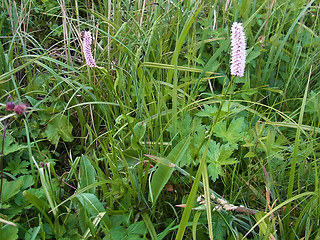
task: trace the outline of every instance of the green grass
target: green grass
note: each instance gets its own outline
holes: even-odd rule
[[[271,239],[320,239],[319,163],[320,102],[319,69],[320,55],[319,50],[320,6],[318,1],[287,1],[259,0],[227,1],[95,1],[34,1],[24,0],[20,2],[3,0],[0,18],[0,109],[1,157],[0,238],[17,239]],[[247,56],[245,77],[230,78],[230,28],[235,20],[244,24],[247,42]],[[98,67],[90,68],[85,64],[81,46],[81,30],[91,31],[93,38],[92,51]],[[17,105],[22,102],[28,104],[28,111],[22,116],[5,110],[9,95]]]

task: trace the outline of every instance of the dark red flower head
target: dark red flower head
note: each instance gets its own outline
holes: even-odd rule
[[[15,113],[20,115],[24,114],[27,110],[27,105],[23,103],[20,103],[20,104],[14,107],[14,111]]]
[[[7,102],[6,105],[6,110],[11,111],[13,111],[15,107],[15,102],[14,104],[11,100],[10,102]]]

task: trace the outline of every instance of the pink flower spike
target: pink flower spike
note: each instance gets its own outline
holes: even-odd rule
[[[84,31],[83,36],[83,51],[86,63],[91,67],[97,67],[97,66],[93,57],[91,50],[92,39],[91,34],[89,31]]]
[[[234,22],[231,29],[231,51],[232,49],[231,56],[231,75],[242,77],[244,76],[245,67],[246,55],[246,41],[245,36],[244,29],[241,23]]]

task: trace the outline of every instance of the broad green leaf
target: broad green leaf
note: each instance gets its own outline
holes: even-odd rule
[[[220,164],[221,165],[227,165],[236,163],[237,161],[230,157],[232,154],[234,150],[235,149],[228,144],[223,144],[225,145],[221,145],[220,152],[219,156],[218,161]]]
[[[26,206],[28,203],[27,199],[23,196],[23,192],[22,191],[28,188],[31,190],[31,189],[35,191],[37,189],[31,188],[30,188],[34,183],[34,181],[32,175],[23,175],[16,179],[23,182],[23,185],[19,192],[14,198],[15,205],[16,204],[20,206]]]
[[[119,225],[115,225],[110,229],[110,233],[111,237],[110,239],[110,236],[109,236],[105,238],[104,239],[104,240],[108,240],[113,239],[111,240],[122,239],[126,239],[126,230],[123,226]]]
[[[85,209],[84,207],[80,207],[79,205],[78,211],[79,213],[77,219],[78,217],[79,226],[82,232],[84,233],[88,227],[88,223],[89,224],[91,223],[89,219],[90,219],[90,216],[87,215],[89,215]]]
[[[0,239],[7,240],[14,240],[18,239],[18,228],[13,226],[7,225],[5,225],[1,227],[0,232]]]
[[[192,117],[191,119],[190,115],[186,114],[184,118],[182,119],[177,120],[177,125],[178,129],[175,129],[172,123],[166,130],[172,135],[178,130],[180,134],[181,137],[185,137],[186,135],[190,133],[192,121]]]
[[[50,208],[50,206],[47,201],[47,199],[45,200],[41,200],[40,197],[45,198],[45,194],[43,189],[38,189],[30,188],[32,189],[23,191],[23,196],[35,207],[39,210],[39,211],[45,218],[50,225],[52,229],[54,229],[54,225],[51,220],[47,213]]]
[[[171,176],[171,175],[174,170],[173,168],[160,164],[154,174],[153,174],[150,186],[151,187],[149,195],[149,198],[154,205],[160,193],[165,185],[168,181]],[[178,164],[185,155],[185,153],[188,148],[190,143],[191,137],[189,136],[184,139],[177,144],[167,157],[168,160],[175,164]]]
[[[212,181],[215,182],[216,180],[222,172],[222,169],[219,163],[214,161],[215,162],[210,163],[208,166],[208,173]]]
[[[57,145],[59,141],[61,137],[63,141],[68,142],[72,142],[74,138],[72,134],[73,125],[70,123],[67,116],[59,114],[50,121],[45,131],[46,136],[49,141],[53,144]]]
[[[210,139],[210,143],[207,155],[208,171],[210,178],[214,181],[223,173],[221,165],[235,164],[237,161],[229,157],[232,155],[234,148],[227,144],[222,145]],[[204,148],[203,147],[199,153],[203,154]]]
[[[214,135],[220,138],[224,141],[230,143],[231,145],[235,145],[236,143],[244,139],[246,125],[242,116],[241,118],[233,119],[230,124],[228,128],[226,126],[226,122],[219,122],[215,127],[214,131]]]
[[[201,124],[201,120],[200,118],[196,118],[192,119],[192,118],[190,115],[186,114],[184,118],[182,120],[178,120],[177,123],[179,133],[180,133],[181,138],[183,138],[191,133],[201,130],[201,128],[203,128]],[[172,124],[171,126],[167,128],[167,131],[172,134],[177,131],[177,129],[174,129]]]
[[[268,129],[267,136],[263,138],[263,140],[259,142],[258,146],[257,144],[257,149],[264,151],[268,157],[272,157],[272,159],[284,159],[283,150],[286,149],[288,142],[288,141],[285,137],[281,135],[276,138],[276,131],[275,131],[272,129]]]
[[[13,142],[13,141],[10,137],[6,136],[4,142],[4,147],[3,152],[4,156],[5,156],[11,153],[16,152],[26,147],[24,146],[23,146]],[[2,136],[0,139],[0,150],[2,147]]]
[[[185,156],[181,158],[181,160],[177,165],[181,167],[185,166],[189,166],[193,161],[194,157],[197,153],[199,146],[199,145],[203,140],[205,136],[205,127],[201,122],[201,118],[196,117],[192,119],[191,115],[186,114],[184,118],[182,120],[178,120],[177,123],[179,135],[177,138],[178,142],[179,141],[189,135],[193,135],[194,136],[191,141],[189,147],[186,151]],[[177,132],[178,131],[173,129],[173,125],[171,125],[167,130],[171,135],[175,132]]]
[[[14,176],[15,176],[21,173],[22,174],[26,174],[30,171],[26,168],[31,164],[29,162],[25,161],[21,161],[20,157],[19,159],[11,161],[10,161],[5,169],[5,170],[9,172]]]
[[[197,129],[197,131],[193,134],[193,138],[191,144],[193,145],[190,148],[191,151],[193,151],[193,155],[192,158],[194,158],[197,153],[198,155],[198,151],[200,147],[200,144],[204,141],[206,134],[206,129],[203,125],[201,128]]]
[[[254,152],[250,151],[243,157],[246,158],[256,157],[256,154]]]
[[[138,235],[126,235],[128,236],[124,239],[127,240],[145,240],[145,238],[143,238]]]
[[[23,191],[23,196],[33,205],[42,213],[44,213],[47,217],[49,216],[45,213],[49,210],[49,204],[46,202],[40,199],[41,197],[44,198],[43,196],[44,196],[43,190],[41,191],[35,191],[35,189],[29,189],[31,190],[27,190]],[[36,194],[40,195],[38,196],[34,195]],[[31,193],[34,192],[35,194]]]
[[[3,179],[2,191],[1,198],[1,203],[7,202],[12,197],[19,193],[19,192],[23,185],[24,185],[22,180],[20,179],[13,181],[7,181],[7,179]]]
[[[146,123],[144,122],[140,122],[136,124],[133,129],[133,134],[131,136],[131,145],[134,150],[138,150],[141,145],[141,140],[143,137],[146,131]]]
[[[102,204],[94,194],[90,193],[82,193],[77,195],[76,196],[76,197],[84,208],[93,216],[99,215],[98,214],[98,213],[106,211]]]
[[[143,221],[138,221],[140,222],[136,222],[130,225],[127,229],[127,231],[129,235],[131,234],[135,234],[140,235],[145,234],[146,230],[147,230],[146,226]]]
[[[318,36],[319,37],[314,37],[310,39],[309,37],[308,42],[306,39],[303,43],[303,47],[318,46],[320,46],[320,37]]]
[[[230,222],[226,219],[226,215],[222,216],[221,213],[215,212],[214,211],[212,215],[213,221],[213,223],[212,221],[214,235],[213,240],[222,240],[226,239],[227,229],[228,231],[227,223],[225,222]]]
[[[23,190],[28,188],[34,184],[34,181],[32,175],[22,175],[24,176],[20,176],[18,179],[22,181],[24,185],[23,186],[22,188]]]
[[[261,54],[260,48],[256,47],[255,48],[253,47],[248,50],[247,51],[246,63],[249,63],[256,58]]]
[[[28,240],[35,240],[40,230],[40,226],[32,228],[29,228],[25,235],[25,238],[23,239]]]
[[[218,111],[218,108],[215,106],[208,105],[204,105],[204,109],[197,113],[196,115],[200,117],[210,117],[215,116]]]
[[[80,188],[84,188],[96,182],[95,180],[96,176],[96,172],[89,159],[82,155],[80,163]],[[90,193],[95,193],[95,187],[91,188],[86,191]]]

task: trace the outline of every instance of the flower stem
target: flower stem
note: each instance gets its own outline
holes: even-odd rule
[[[7,127],[7,121],[5,120],[4,124],[4,128],[2,138],[2,145],[0,155],[0,173],[1,177],[0,175],[1,180],[0,185],[0,203],[1,201],[2,192],[3,180],[3,164],[4,148],[5,139]]]

